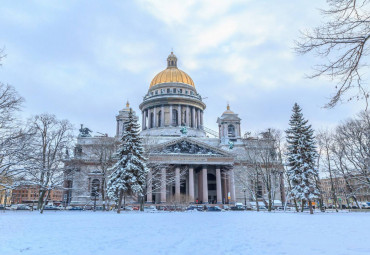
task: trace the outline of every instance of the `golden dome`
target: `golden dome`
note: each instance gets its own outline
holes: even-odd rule
[[[195,88],[194,82],[193,81],[190,76],[183,71],[177,68],[177,57],[171,52],[167,59],[167,68],[156,75],[151,82],[150,87],[148,88],[150,88],[158,84],[165,83],[182,83],[190,85],[194,87]]]

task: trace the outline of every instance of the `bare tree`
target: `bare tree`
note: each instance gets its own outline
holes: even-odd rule
[[[323,172],[329,174],[330,186],[330,195],[334,202],[334,206],[337,213],[338,211],[338,206],[339,206],[337,194],[337,186],[335,182],[336,178],[335,177],[335,169],[333,169],[332,154],[333,141],[332,136],[333,135],[326,130],[322,130],[320,131],[319,131],[316,137],[317,141],[317,143],[320,149],[319,150],[323,156],[320,162],[319,169]]]
[[[323,24],[311,30],[302,32],[302,37],[296,43],[295,51],[301,54],[314,53],[324,61],[314,67],[314,73],[307,77],[314,78],[321,76],[327,76],[336,81],[336,92],[325,106],[331,108],[344,99],[344,95],[349,93],[351,89],[356,88],[357,92],[348,97],[348,101],[354,99],[364,99],[366,103],[366,109],[368,105],[369,91],[367,83],[362,78],[364,75],[363,69],[367,67],[367,57],[369,53],[370,19],[369,0],[326,0],[329,6],[327,10],[321,10],[324,20]]]
[[[39,193],[38,208],[41,214],[42,213],[49,197],[51,190],[62,187],[64,166],[63,161],[65,157],[65,152],[70,146],[73,138],[72,133],[73,129],[69,121],[65,120],[58,120],[54,115],[46,114],[33,116],[29,121],[30,127],[34,134],[32,141],[32,146],[29,152],[28,162],[26,167],[28,179],[39,187]]]
[[[270,129],[266,132],[259,133],[255,138],[250,137],[243,140],[247,156],[247,162],[246,167],[243,168],[243,171],[234,171],[238,181],[238,185],[244,190],[248,190],[252,198],[256,201],[257,211],[259,210],[258,199],[266,199],[260,194],[261,190],[261,184],[267,196],[267,201],[265,201],[269,211],[271,211],[273,206],[277,190],[281,185],[280,178],[283,171],[283,166],[281,160],[278,156],[279,149],[278,148],[280,139],[279,135],[282,134],[276,130]]]
[[[29,141],[29,135],[21,128],[22,124],[18,117],[18,113],[24,100],[16,91],[12,86],[4,84],[0,82],[0,194],[4,194],[5,205],[6,203],[8,195],[15,185],[14,181],[16,177],[18,178],[24,171],[23,167],[24,161],[23,163],[24,158],[22,157],[25,147]],[[0,50],[0,61],[3,56]]]
[[[106,136],[101,136],[103,137],[96,138],[94,144],[91,145],[89,149],[91,157],[96,160],[99,171],[102,176],[101,188],[96,196],[100,196],[103,202],[103,210],[107,210],[109,206],[109,196],[106,195],[107,185],[107,180],[109,176],[110,172],[107,170],[114,164],[113,156],[116,151],[118,143],[111,139]]]

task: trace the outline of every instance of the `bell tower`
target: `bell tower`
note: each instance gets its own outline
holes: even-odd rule
[[[218,126],[219,128],[219,136],[221,144],[228,144],[230,140],[232,142],[237,142],[241,137],[240,123],[241,119],[239,118],[237,114],[230,110],[230,107],[228,103],[226,111],[217,119]]]
[[[116,137],[120,138],[122,135],[124,128],[125,123],[128,121],[128,116],[130,109],[132,110],[128,101],[127,100],[126,107],[119,111],[119,113],[116,117],[117,124],[116,131]],[[136,119],[137,117],[134,111],[133,110],[133,115],[134,115]]]

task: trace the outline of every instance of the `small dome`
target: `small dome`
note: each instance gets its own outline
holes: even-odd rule
[[[228,103],[227,105],[227,110],[222,114],[236,114],[234,112],[230,110],[230,107]]]
[[[194,83],[190,76],[183,71],[177,68],[177,57],[171,52],[167,59],[167,68],[156,75],[151,82],[149,89],[150,88],[158,84],[165,83],[183,83],[195,87]]]

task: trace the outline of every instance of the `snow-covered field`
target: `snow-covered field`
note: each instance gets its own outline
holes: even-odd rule
[[[37,212],[15,211],[0,212],[0,254],[43,254],[47,255],[58,254],[73,254],[77,255],[94,254],[223,254],[334,254],[370,254],[370,213],[318,213],[314,215],[293,213],[243,212],[205,212],[183,213],[143,213],[137,212],[123,213],[119,215],[113,212],[52,212],[48,211],[41,215]]]

